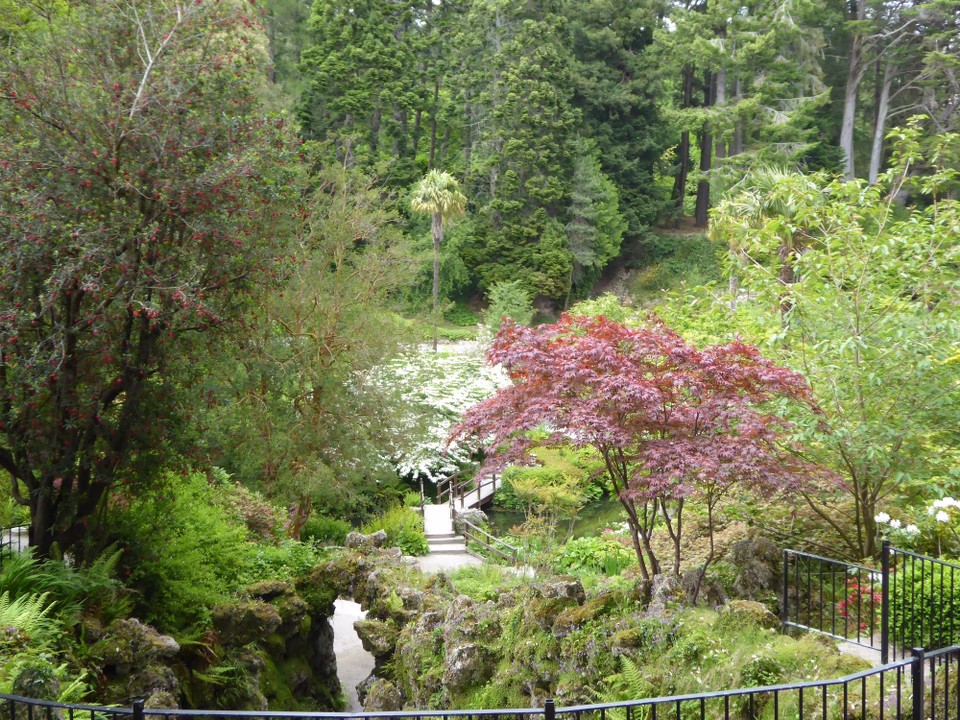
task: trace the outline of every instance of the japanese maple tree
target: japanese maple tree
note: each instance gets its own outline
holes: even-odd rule
[[[738,342],[698,350],[652,315],[644,327],[633,329],[604,318],[563,315],[557,324],[528,328],[506,322],[488,352],[488,361],[504,366],[514,383],[471,409],[454,431],[454,438],[471,438],[489,448],[488,468],[525,460],[533,442],[533,429],[546,428],[549,435],[539,443],[569,442],[579,447],[592,446],[601,454],[610,482],[624,508],[642,575],[648,579],[663,570],[652,541],[656,528],[664,526],[673,544],[672,573],[680,573],[684,502],[695,496],[705,501],[711,527],[711,557],[713,552],[712,521],[717,501],[734,485],[770,492],[791,487],[816,470],[796,460],[786,436],[791,425],[777,409],[785,406],[778,401],[802,404],[815,411],[807,384],[800,375],[764,359],[755,347]]]
[[[0,53],[0,466],[11,476],[13,496],[31,509],[31,542],[43,556],[77,547],[114,485],[162,462],[164,439],[174,426],[186,368],[205,351],[200,339],[215,336],[237,313],[247,290],[268,279],[280,249],[277,224],[292,214],[283,208],[296,184],[297,147],[281,118],[268,118],[259,106],[257,83],[265,58],[252,7],[237,0],[214,2],[167,0],[92,0],[82,3],[31,3],[32,12],[47,13]]]

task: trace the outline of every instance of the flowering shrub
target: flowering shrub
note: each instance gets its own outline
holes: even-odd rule
[[[445,443],[450,429],[466,410],[509,383],[505,373],[498,367],[485,365],[482,351],[450,353],[423,353],[400,358],[379,369],[372,381],[386,389],[393,389],[399,394],[399,402],[403,409],[401,422],[409,437],[393,459],[399,475],[413,479],[424,479],[435,483],[452,475],[469,463],[472,448],[459,442]]]
[[[837,610],[840,617],[844,619],[844,624],[847,629],[858,627],[861,632],[880,627],[880,612],[883,596],[879,586],[879,575],[875,581],[873,577],[863,580],[855,575],[846,579],[845,589],[846,597],[841,601],[837,603]]]
[[[874,518],[881,535],[890,540],[897,546],[925,554],[940,556],[945,555],[955,557],[960,556],[960,535],[957,530],[960,526],[960,501],[952,497],[948,496],[931,502],[925,513],[921,513],[909,522],[893,517],[888,512],[880,512]]]

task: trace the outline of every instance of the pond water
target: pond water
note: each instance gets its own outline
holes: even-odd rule
[[[623,522],[626,518],[624,511],[618,500],[611,498],[607,498],[588,506],[581,510],[574,524],[572,537],[599,535],[602,530],[614,523]],[[500,536],[509,532],[511,528],[524,522],[524,513],[519,511],[501,510],[491,506],[485,510],[489,520],[491,531],[494,535]],[[563,538],[567,529],[567,521],[562,521],[557,528],[558,535]]]

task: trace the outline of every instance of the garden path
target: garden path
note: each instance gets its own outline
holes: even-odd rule
[[[347,712],[360,712],[363,708],[359,701],[356,686],[368,677],[373,670],[375,662],[373,656],[365,650],[353,626],[354,622],[365,619],[366,615],[359,604],[350,600],[340,598],[335,601],[335,610],[332,620],[334,635],[333,646],[337,661],[337,675],[345,696]]]

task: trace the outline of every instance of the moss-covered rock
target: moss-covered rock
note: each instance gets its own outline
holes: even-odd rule
[[[747,600],[730,600],[723,606],[716,620],[716,625],[720,628],[732,628],[741,627],[745,625],[762,628],[775,629],[780,627],[780,619],[761,603]]]
[[[354,627],[364,649],[371,654],[378,660],[388,658],[394,651],[399,632],[396,622],[390,620],[366,619],[354,623]]]
[[[278,609],[273,605],[259,601],[250,601],[218,605],[214,607],[212,613],[213,624],[219,635],[222,645],[229,647],[239,647],[264,638],[275,632],[283,622]]]
[[[450,692],[459,693],[486,682],[493,674],[495,667],[495,658],[492,652],[483,646],[476,644],[467,644],[452,649],[447,655],[443,679],[443,684]]]
[[[162,634],[152,627],[141,622],[134,617],[113,621],[104,632],[103,637],[92,647],[92,654],[101,659],[101,668],[105,673],[125,676],[152,663],[168,661],[176,656],[180,650],[179,644],[171,637]]]
[[[554,636],[558,638],[564,637],[573,630],[582,627],[588,623],[607,614],[613,610],[621,599],[617,593],[607,592],[589,600],[582,605],[578,605],[565,609],[557,616],[552,628]]]
[[[369,712],[372,711],[399,711],[402,707],[402,697],[396,686],[388,680],[384,679],[378,679],[369,686],[364,702],[364,710]]]
[[[31,657],[20,663],[11,685],[12,694],[24,697],[45,700],[56,700],[60,691],[60,681],[57,676],[56,666],[46,658],[38,657]]]
[[[268,580],[250,585],[245,589],[244,594],[254,599],[269,603],[280,597],[292,595],[296,592],[292,583],[280,580]]]
[[[368,552],[372,550],[384,547],[388,541],[387,533],[382,529],[367,535],[356,531],[348,533],[345,540],[345,547],[349,549],[355,549]]]
[[[555,577],[542,584],[540,588],[544,598],[556,598],[569,601],[573,605],[582,605],[585,601],[585,592],[582,584],[579,579],[572,576],[567,575]]]
[[[148,710],[159,709],[179,709],[180,706],[175,697],[171,692],[165,691],[156,691],[147,696],[144,701],[144,708]]]

